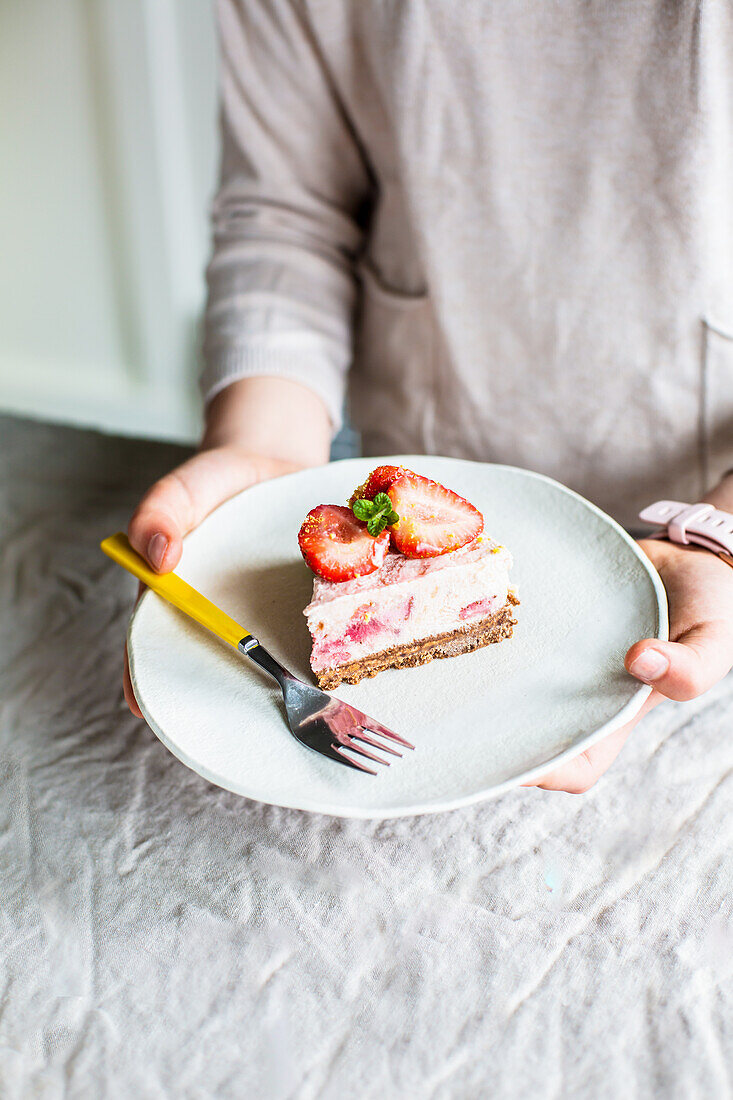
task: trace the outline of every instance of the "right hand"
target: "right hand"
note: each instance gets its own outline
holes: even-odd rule
[[[262,481],[327,461],[330,429],[326,410],[318,398],[298,384],[280,379],[253,378],[232,383],[211,404],[201,451],[157,482],[148,490],[135,510],[128,526],[128,536],[131,544],[157,573],[167,573],[175,568],[181,558],[183,537],[219,505],[242,490]],[[133,692],[125,647],[123,682],[125,700],[134,715],[143,717]]]

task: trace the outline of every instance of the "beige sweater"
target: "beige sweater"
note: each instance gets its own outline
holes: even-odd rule
[[[221,185],[215,204],[202,388],[206,399],[237,377],[271,374],[296,379],[322,395],[337,426],[345,392],[366,453],[429,452],[524,466],[558,478],[632,525],[639,508],[658,496],[693,499],[733,461],[733,5],[723,0],[225,0],[219,0],[223,148]]]

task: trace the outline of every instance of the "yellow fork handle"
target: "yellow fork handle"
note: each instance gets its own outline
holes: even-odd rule
[[[103,540],[100,545],[105,554],[144,583],[164,599],[182,611],[236,649],[241,639],[251,636],[249,632],[175,573],[159,574],[154,572],[140,555],[132,548],[125,534],[118,533]]]

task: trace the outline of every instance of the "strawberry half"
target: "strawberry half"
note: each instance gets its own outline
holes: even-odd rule
[[[482,514],[465,499],[437,482],[406,470],[393,481],[387,492],[400,521],[390,528],[392,540],[397,549],[407,557],[431,557],[457,550],[475,539],[483,529],[484,523]]]
[[[389,544],[389,531],[385,529],[377,538],[369,534],[365,524],[357,520],[349,508],[335,505],[319,505],[308,513],[299,531],[298,540],[301,552],[310,569],[326,580],[340,582],[374,572],[383,563]]]
[[[353,506],[354,500],[363,499],[373,500],[377,493],[386,492],[397,477],[410,471],[403,467],[388,465],[382,465],[372,471],[364,483],[354,491],[349,501],[349,507]]]

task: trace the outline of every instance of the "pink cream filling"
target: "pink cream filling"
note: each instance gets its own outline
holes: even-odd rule
[[[507,600],[511,556],[507,550],[484,536],[460,550],[434,558],[408,559],[390,552],[380,570],[347,582],[335,583],[315,577],[313,599],[304,612],[313,641],[311,664],[315,672],[336,667],[391,648],[445,633],[470,629],[472,623],[499,610]]]

